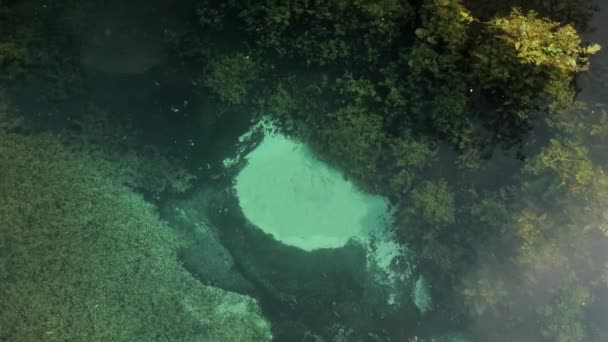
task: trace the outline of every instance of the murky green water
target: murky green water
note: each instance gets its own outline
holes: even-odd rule
[[[169,1],[0,1],[0,341],[488,341],[608,342],[608,129],[605,16],[603,3],[586,0],[541,1],[413,0],[344,1]]]

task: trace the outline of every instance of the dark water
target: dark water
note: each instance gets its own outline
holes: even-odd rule
[[[524,178],[526,167],[550,142],[563,136],[539,120],[514,148],[481,146],[483,157],[476,168],[460,167],[462,153],[444,135],[422,132],[429,118],[415,117],[406,123],[384,113],[382,130],[431,142],[436,158],[423,168],[401,163],[397,168],[417,170],[412,186],[401,194],[385,177],[393,155],[367,151],[355,138],[376,139],[365,131],[375,123],[343,120],[335,109],[370,101],[370,108],[389,107],[387,94],[378,94],[387,101],[360,100],[355,89],[342,104],[324,93],[314,98],[315,90],[339,92],[318,86],[352,66],[347,58],[328,66],[309,66],[294,56],[271,52],[273,47],[252,45],[259,33],[244,35],[236,28],[249,26],[233,1],[224,6],[208,1],[60,1],[51,5],[37,0],[0,2],[0,92],[9,112],[28,123],[24,126],[8,126],[12,119],[1,116],[0,172],[0,226],[0,298],[0,341],[123,341],[140,340],[213,341],[266,340],[268,336],[241,333],[258,329],[250,320],[220,321],[220,301],[184,300],[210,287],[254,298],[276,341],[608,341],[608,255],[606,248],[608,218],[605,203],[580,204],[582,200],[554,194],[551,178]],[[342,247],[307,251],[281,243],[245,218],[233,189],[234,179],[245,163],[225,169],[223,159],[248,154],[264,137],[259,133],[246,143],[238,141],[262,114],[274,115],[286,134],[308,142],[321,159],[340,170],[347,179],[391,199],[395,211],[397,242],[422,254],[393,260],[392,270],[403,275],[412,263],[415,271],[397,283],[397,304],[388,304],[391,289],[379,283],[376,272],[369,268],[370,252],[366,244],[353,241]],[[599,113],[605,108],[607,49],[592,57],[590,71],[577,77],[578,98]],[[250,63],[233,78],[234,64],[223,70],[226,80],[210,86],[213,62],[236,52],[250,60],[266,53],[275,57],[261,73]],[[573,150],[590,149],[595,174],[584,177],[597,179],[607,171],[608,115],[593,128],[605,136]],[[293,117],[272,111],[274,73],[303,97],[296,101]],[[583,40],[607,46],[604,4],[590,22],[595,31],[582,33]],[[251,71],[256,78],[246,100],[222,97],[221,88],[246,79]],[[415,305],[416,279],[427,278],[432,301],[425,313]],[[526,228],[547,223],[555,230],[538,230],[533,248],[521,242]],[[452,192],[444,202],[440,185],[428,194],[415,185],[441,179]],[[377,153],[379,166],[364,177],[356,172]],[[173,191],[180,172],[194,176],[185,191]],[[450,268],[423,253],[458,258]],[[332,135],[316,124],[330,123],[344,130]],[[352,72],[364,74],[365,64],[353,57]],[[292,30],[332,31],[323,27],[309,29],[306,22]],[[408,3],[420,7],[423,1],[389,1],[384,5]],[[379,61],[402,55],[386,49]],[[218,21],[201,26],[205,13]],[[179,246],[170,241],[179,237],[187,241]],[[307,118],[301,113],[315,110],[321,111]],[[586,224],[580,231],[563,228]],[[513,220],[510,210],[523,213]]]

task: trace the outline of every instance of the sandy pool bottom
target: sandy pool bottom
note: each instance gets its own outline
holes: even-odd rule
[[[366,240],[371,232],[383,228],[389,218],[388,201],[383,197],[365,193],[359,190],[338,171],[315,157],[306,145],[278,133],[266,135],[260,144],[246,156],[247,164],[237,176],[235,182],[235,188],[241,208],[248,220],[283,243],[309,251],[322,248],[334,248],[343,246],[352,238]]]

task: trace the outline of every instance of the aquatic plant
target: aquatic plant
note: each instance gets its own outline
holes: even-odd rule
[[[177,261],[176,250],[184,243],[158,215],[153,205],[127,186],[129,179],[122,179],[115,169],[122,166],[100,158],[93,147],[79,146],[75,149],[63,144],[60,138],[51,133],[22,134],[29,130],[5,106],[0,113],[0,175],[3,181],[0,190],[0,306],[0,339],[10,341],[59,340],[118,340],[127,341],[174,340],[270,340],[269,326],[259,315],[259,309],[252,299],[204,286],[189,275]]]

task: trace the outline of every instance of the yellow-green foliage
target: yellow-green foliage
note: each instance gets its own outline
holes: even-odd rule
[[[516,56],[524,63],[528,63],[540,66],[547,66],[558,69],[567,73],[576,73],[586,70],[589,63],[588,56],[597,52],[601,48],[596,44],[586,47],[581,47],[581,39],[575,29],[570,25],[565,25],[546,19],[538,18],[537,13],[530,11],[525,15],[516,9],[507,18],[497,18],[488,23],[497,33],[496,37],[516,50]]]
[[[573,23],[576,28],[580,32],[586,31],[591,23],[591,18],[597,7],[595,0],[554,0],[549,2],[544,0],[506,0],[498,1],[476,0],[463,0],[463,2],[473,13],[475,17],[481,20],[486,21],[496,17],[507,15],[514,8],[520,8],[524,11],[534,10],[539,13],[543,17],[547,17],[563,23]]]
[[[496,322],[521,321],[513,329],[525,329],[526,321],[538,322],[537,341],[587,341],[585,319],[586,306],[593,300],[590,290],[606,276],[600,271],[606,263],[605,253],[598,252],[607,249],[606,226],[608,195],[608,178],[601,166],[592,164],[586,148],[572,138],[555,136],[535,157],[529,159],[523,169],[521,184],[519,188],[506,188],[503,192],[510,193],[505,199],[512,198],[516,201],[504,201],[507,211],[500,210],[495,224],[490,221],[482,225],[487,229],[498,228],[500,233],[495,239],[499,242],[485,246],[495,255],[500,255],[501,266],[494,265],[484,253],[478,257],[481,269],[487,268],[494,269],[501,267],[505,269],[510,280],[504,286],[508,300],[496,302],[479,294],[483,288],[475,288],[483,284],[491,286],[496,275],[485,275],[481,272],[465,279],[465,301],[469,301],[468,307],[472,316],[479,315],[480,309],[493,308],[497,315],[492,320]],[[477,216],[491,207],[484,206],[475,209]],[[483,340],[494,340],[493,336],[479,336]],[[497,250],[507,251],[503,254],[496,254]]]
[[[216,311],[222,302],[232,298],[218,290],[206,288],[192,278],[177,262],[176,250],[182,243],[157,215],[153,206],[124,184],[113,168],[116,164],[100,161],[81,147],[77,152],[67,148],[52,134],[23,135],[11,132],[21,126],[4,110],[0,115],[0,270],[0,341],[170,341],[214,340],[219,341],[264,340],[268,338],[267,326],[251,320],[252,316],[242,316],[229,311]],[[236,298],[250,313],[257,309],[252,301]]]
[[[554,180],[552,185],[556,188],[562,188],[571,193],[579,193],[588,190],[594,172],[592,163],[589,157],[587,149],[583,146],[571,140],[567,139],[559,140],[553,138],[540,154],[526,164],[525,168],[525,172],[532,175],[542,175],[551,172]]]
[[[490,21],[485,29],[486,38],[473,52],[473,73],[481,83],[482,88],[495,103],[496,110],[510,116],[517,122],[524,123],[537,112],[543,113],[547,108],[554,110],[572,107],[574,98],[574,90],[571,85],[574,76],[588,68],[589,61],[588,57],[599,50],[598,44],[587,47],[581,46],[581,39],[575,29],[571,26],[541,18],[533,11],[524,14],[515,8],[507,17],[496,18]]]

